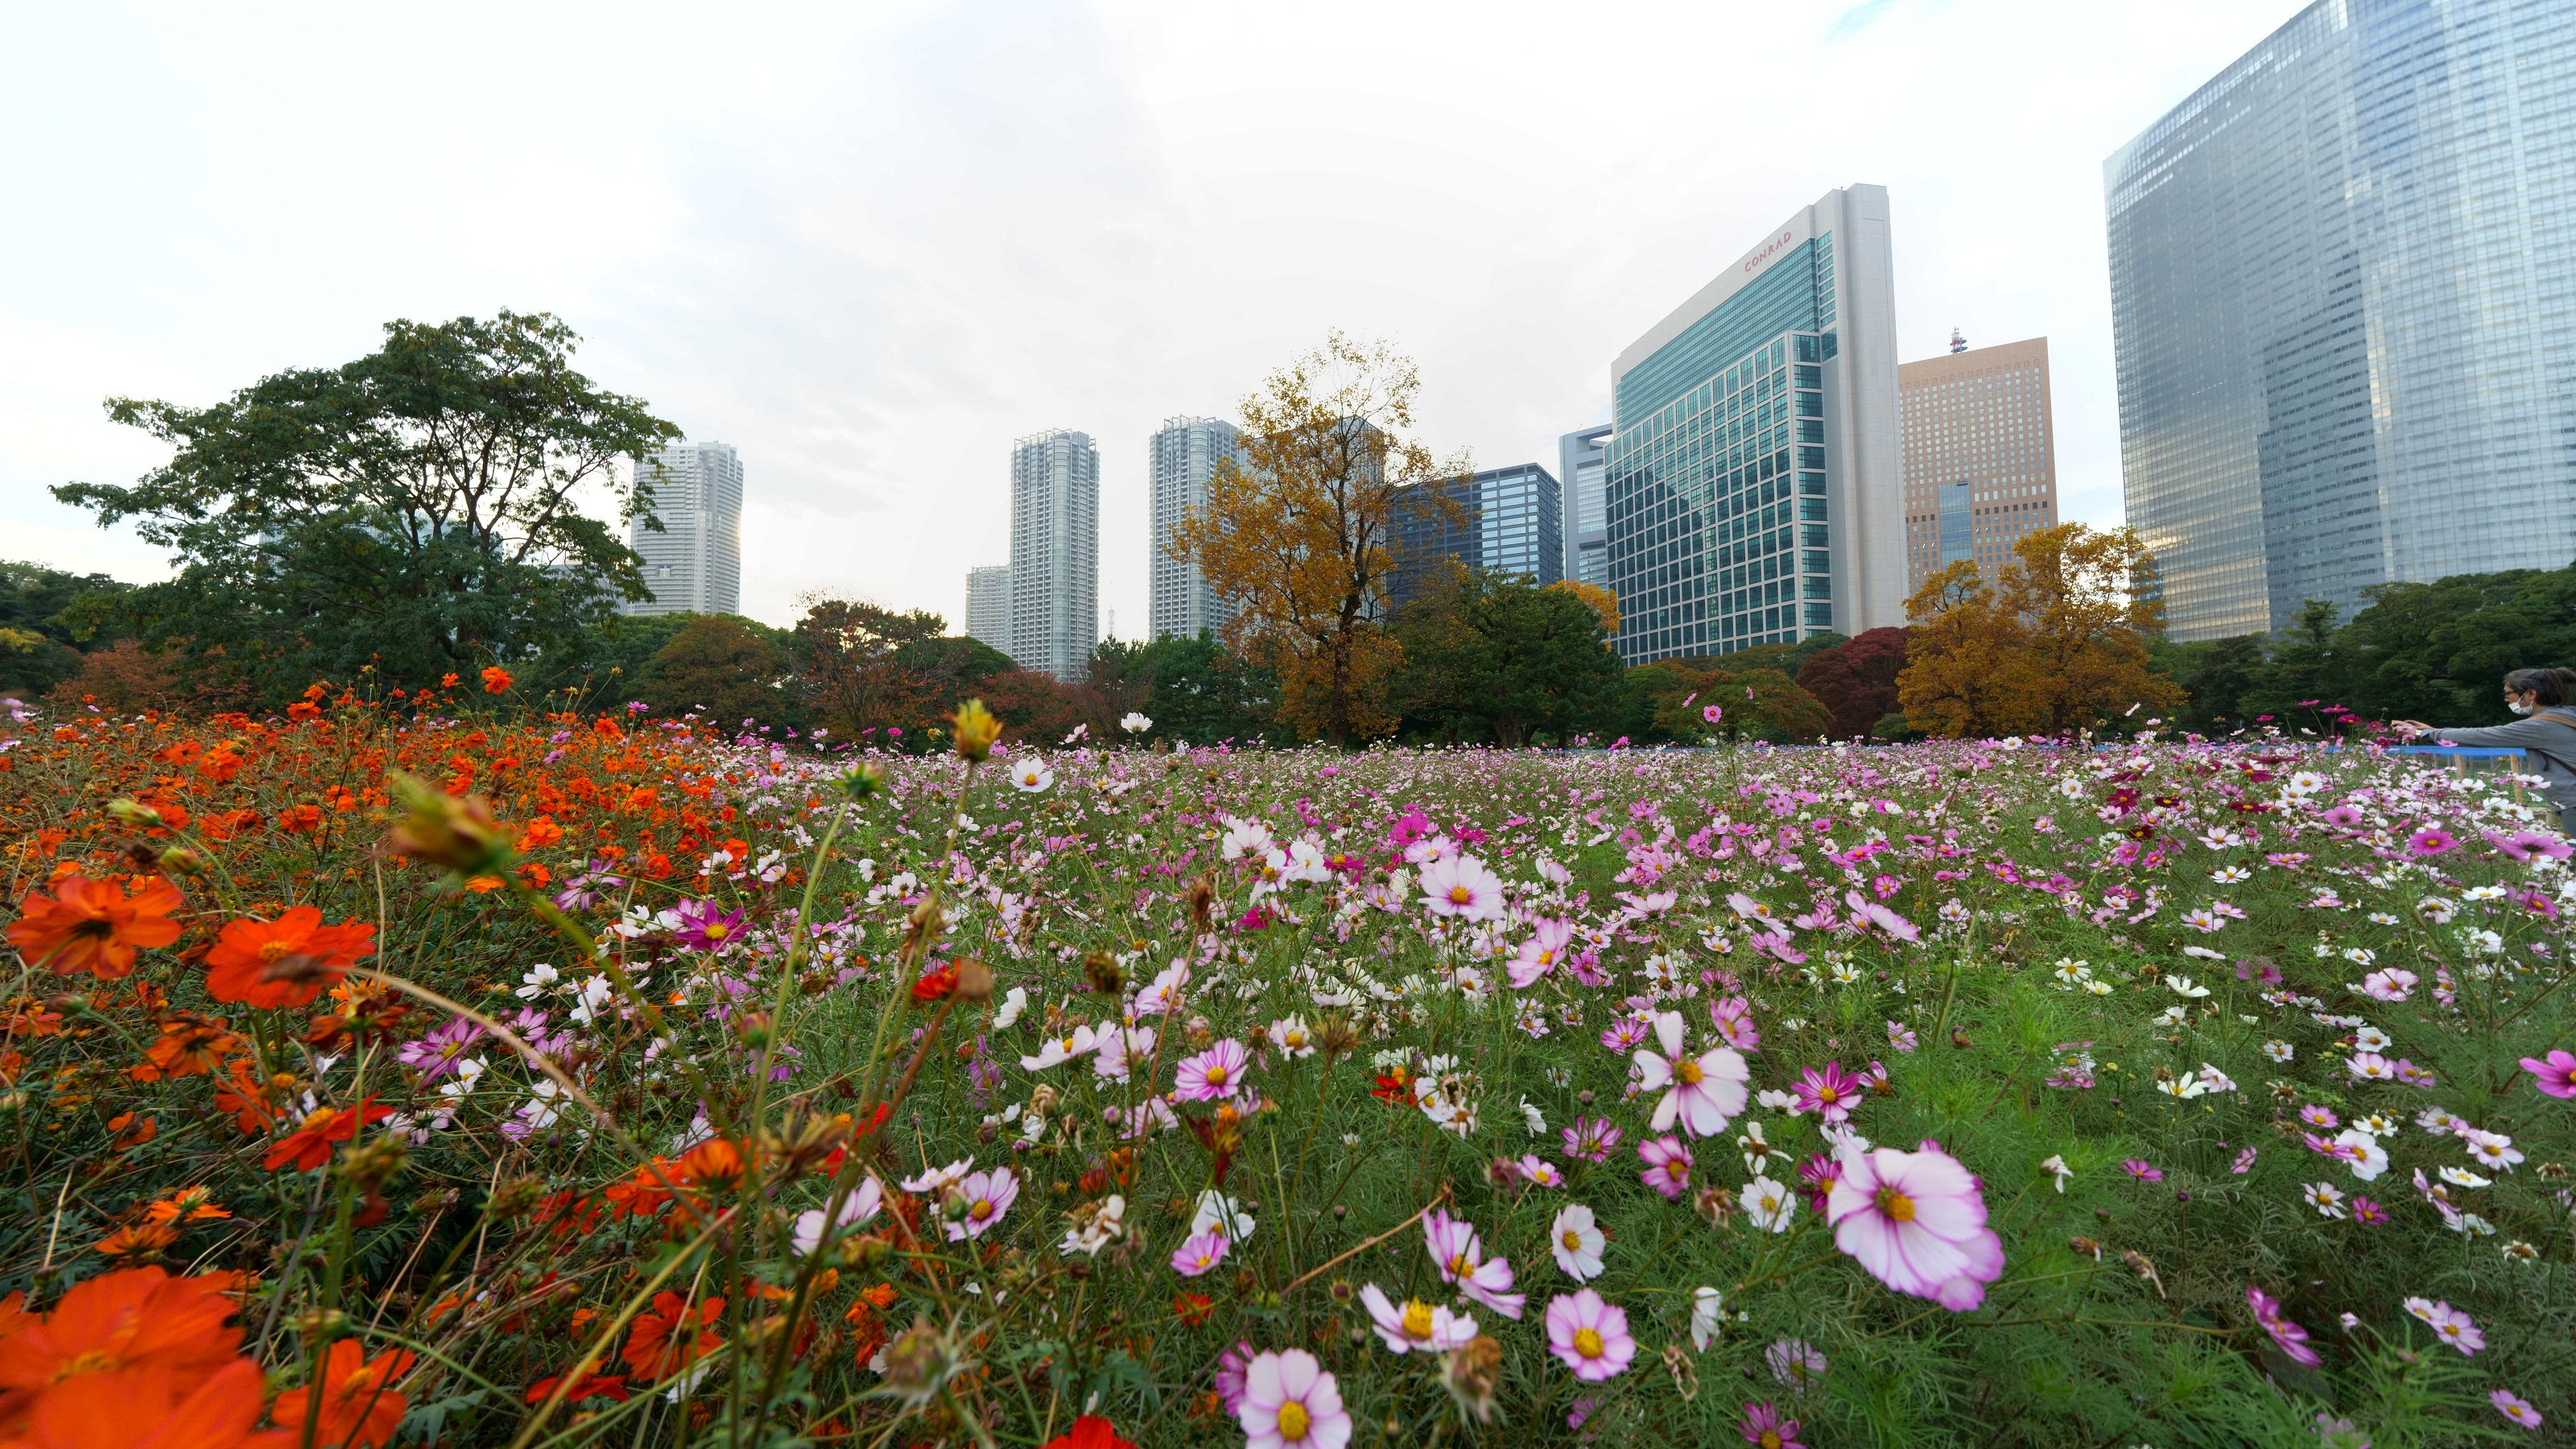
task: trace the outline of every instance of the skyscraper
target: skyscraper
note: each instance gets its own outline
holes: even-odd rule
[[[2047,344],[2040,338],[1971,350],[1959,343],[1948,353],[1898,366],[1903,422],[1909,596],[1930,575],[1958,560],[1973,559],[1990,582],[2012,557],[2011,544],[2024,533],[2058,523]]]
[[[1012,602],[1011,569],[1006,564],[971,568],[968,575],[965,620],[967,634],[1005,654],[1010,653],[1012,640]]]
[[[1443,559],[1454,558],[1467,570],[1531,577],[1544,586],[1562,580],[1565,551],[1560,533],[1564,510],[1559,482],[1540,464],[1527,463],[1478,473],[1469,478],[1417,485],[1399,492],[1395,512],[1395,594],[1398,604],[1418,597]],[[1455,507],[1443,510],[1433,502],[1434,494],[1445,494]]]
[[[743,498],[743,471],[735,448],[720,442],[673,444],[638,461],[638,476],[654,485],[653,512],[665,527],[658,533],[646,529],[639,518],[630,528],[631,547],[643,559],[643,574],[652,599],[620,604],[620,612],[632,615],[658,615],[678,612],[739,613],[740,603],[740,516]]]
[[[1857,185],[1829,193],[1791,217],[1622,353],[1613,366],[1614,431],[1605,456],[1605,505],[1609,582],[1621,601],[1620,654],[1631,665],[1669,657],[1721,653],[1831,630],[1848,634],[1903,621],[1905,550],[1889,208],[1884,187]]]
[[[1185,517],[1206,505],[1208,484],[1219,462],[1241,458],[1240,430],[1215,418],[1175,417],[1166,419],[1150,444],[1150,637],[1195,637],[1203,630],[1221,630],[1230,615],[1194,560],[1174,558],[1169,551],[1170,538]]]
[[[1606,585],[1608,580],[1603,488],[1604,484],[1605,445],[1613,430],[1605,424],[1560,436],[1560,478],[1562,482],[1563,519],[1560,526],[1565,544],[1563,577],[1589,584]]]
[[[1011,656],[1018,667],[1048,673],[1062,682],[1080,682],[1086,677],[1089,659],[1099,640],[1097,604],[1098,522],[1098,456],[1090,435],[1059,428],[1016,440],[1012,460],[1011,606]]]
[[[2353,608],[2373,584],[2520,568],[2560,568],[2576,550],[2576,112],[2576,27],[2567,6],[2508,0],[2323,0],[2305,9],[2105,161],[2108,237],[2127,515],[2157,558],[2170,630],[2184,640],[2285,628],[2309,598]]]

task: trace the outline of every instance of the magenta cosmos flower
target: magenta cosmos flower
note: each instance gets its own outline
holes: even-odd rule
[[[1226,1039],[1182,1061],[1177,1067],[1174,1099],[1183,1102],[1208,1101],[1231,1097],[1237,1092],[1248,1062],[1248,1050],[1238,1041]]]
[[[1829,1188],[1827,1218],[1834,1228],[1837,1246],[1893,1290],[1934,1300],[1952,1311],[1970,1311],[1983,1302],[1985,1285],[1999,1279],[2005,1263],[1998,1236],[1989,1228],[1979,1180],[1933,1141],[1926,1139],[1915,1153],[1888,1148],[1843,1155],[1844,1175]]]
[[[2315,1367],[2322,1362],[2320,1355],[2307,1346],[2308,1335],[2304,1328],[2285,1317],[2281,1304],[2256,1286],[2249,1286],[2245,1297],[2257,1320],[2283,1354],[2301,1365]]]
[[[963,1216],[946,1222],[945,1233],[949,1241],[963,1241],[980,1235],[1002,1219],[1018,1195],[1019,1184],[1014,1172],[1007,1167],[968,1175],[957,1186],[957,1197],[966,1205]]]
[[[1837,1060],[1828,1062],[1822,1070],[1806,1068],[1801,1081],[1791,1086],[1797,1100],[1789,1109],[1792,1115],[1802,1115],[1810,1110],[1820,1112],[1825,1123],[1838,1124],[1848,1120],[1852,1110],[1865,1096],[1866,1088],[1859,1078],[1845,1071]]]
[[[741,911],[727,912],[711,901],[690,900],[681,902],[670,914],[673,935],[679,944],[694,949],[721,950],[727,947],[738,933],[746,915]]]
[[[1632,1057],[1640,1072],[1641,1091],[1663,1093],[1651,1119],[1652,1130],[1666,1132],[1678,1121],[1688,1135],[1707,1138],[1723,1131],[1732,1117],[1743,1113],[1748,1097],[1749,1067],[1738,1053],[1723,1045],[1695,1056],[1685,1055],[1685,1023],[1679,1012],[1663,1012],[1654,1017],[1654,1030],[1663,1052],[1641,1049]]]
[[[2539,1090],[2551,1096],[2563,1099],[2576,1098],[2576,1055],[2560,1048],[2548,1052],[2546,1059],[2522,1058],[2519,1064],[2536,1077]]]
[[[1785,1420],[1771,1401],[1758,1404],[1746,1403],[1739,1429],[1744,1441],[1764,1449],[1806,1449],[1796,1438],[1800,1428],[1799,1421]]]
[[[1672,1200],[1678,1200],[1689,1187],[1689,1175],[1694,1162],[1688,1149],[1678,1137],[1667,1136],[1639,1143],[1637,1150],[1646,1166],[1639,1176],[1645,1184]]]
[[[1450,1217],[1444,1210],[1432,1209],[1424,1219],[1426,1247],[1443,1281],[1455,1285],[1463,1296],[1514,1320],[1521,1318],[1526,1295],[1507,1291],[1513,1287],[1514,1275],[1507,1261],[1501,1257],[1485,1258],[1479,1236],[1471,1223]]]
[[[1503,911],[1502,881],[1474,855],[1461,854],[1433,860],[1422,867],[1421,886],[1429,912],[1436,915],[1458,917],[1472,922],[1497,918]]]
[[[1551,1350],[1583,1381],[1602,1381],[1624,1372],[1636,1353],[1636,1344],[1629,1332],[1624,1310],[1603,1300],[1597,1293],[1588,1288],[1552,1299],[1544,1317]]]
[[[2539,1428],[2544,1421],[2543,1416],[2528,1402],[2508,1390],[2499,1388],[2490,1394],[2490,1402],[2508,1421],[2525,1428]]]
[[[1259,1353],[1245,1368],[1243,1394],[1235,1415],[1247,1435],[1247,1449],[1342,1449],[1352,1437],[1353,1424],[1340,1396],[1335,1376],[1323,1370],[1315,1356],[1302,1350]]]
[[[2465,1356],[2473,1356],[2486,1345],[2483,1335],[2469,1314],[2452,1308],[2446,1301],[2429,1301],[2420,1297],[2410,1297],[2404,1300],[2405,1310],[2429,1325],[2440,1340],[2456,1348]]]

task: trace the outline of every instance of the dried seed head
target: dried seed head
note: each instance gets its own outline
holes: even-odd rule
[[[1490,1423],[1494,1413],[1494,1401],[1499,1384],[1503,1358],[1502,1345],[1490,1336],[1479,1334],[1465,1345],[1446,1354],[1443,1364],[1443,1383],[1464,1419],[1471,1418],[1478,1423]]]
[[[1125,984],[1125,974],[1114,957],[1108,952],[1096,948],[1085,953],[1083,963],[1086,981],[1092,990],[1101,994],[1114,997],[1122,994]]]

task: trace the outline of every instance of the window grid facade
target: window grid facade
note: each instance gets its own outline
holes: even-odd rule
[[[1011,658],[1021,668],[1048,673],[1062,682],[1082,682],[1099,639],[1097,603],[1098,519],[1098,459],[1093,440],[1085,433],[1058,429],[1017,440],[1012,459]]]
[[[2104,163],[2126,511],[2156,557],[2173,636],[2203,639],[2286,627],[2311,597],[2353,609],[2377,583],[2566,564],[2576,547],[2576,193],[2576,27],[2565,4],[2504,0],[2324,0],[2304,10]]]
[[[2012,545],[2023,534],[2059,522],[2046,339],[2032,339],[1905,363],[1899,369],[1905,452],[1908,594],[1918,590],[1929,576],[1959,559],[1974,560],[1988,579],[2013,558]]]
[[[654,483],[653,513],[665,526],[658,534],[644,527],[640,518],[630,526],[630,545],[641,558],[644,580],[653,597],[620,605],[620,612],[631,615],[659,615],[681,612],[739,614],[740,584],[740,516],[743,499],[743,470],[736,450],[728,444],[712,442],[672,445],[638,461],[638,475]]]
[[[1011,571],[1007,565],[975,567],[968,572],[965,621],[967,634],[1005,654],[1011,653],[1012,635]]]
[[[1168,545],[1184,518],[1206,506],[1209,481],[1220,462],[1242,459],[1240,430],[1219,419],[1176,417],[1167,419],[1152,438],[1149,451],[1150,531],[1150,637],[1195,637],[1203,631],[1222,630],[1231,615],[1194,560],[1172,557]]]
[[[1453,558],[1469,572],[1491,571],[1512,578],[1526,576],[1545,586],[1564,578],[1563,497],[1558,480],[1541,465],[1530,463],[1482,472],[1466,479],[1419,485],[1398,494],[1394,512],[1396,572],[1393,592],[1399,605],[1419,597],[1442,560]],[[1433,494],[1444,494],[1456,504],[1453,517],[1431,503]]]
[[[1563,435],[1560,440],[1560,477],[1562,481],[1563,520],[1560,526],[1565,541],[1564,577],[1605,588],[1609,582],[1604,491],[1605,448],[1613,430],[1607,424]]]

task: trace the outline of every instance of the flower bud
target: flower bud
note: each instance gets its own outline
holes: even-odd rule
[[[394,771],[389,779],[408,814],[390,833],[389,842],[394,853],[444,867],[462,876],[497,873],[507,863],[508,849],[505,836],[494,817],[488,802],[479,796],[456,799],[416,776]]]
[[[155,863],[156,868],[165,875],[183,877],[195,877],[205,874],[208,868],[205,859],[196,852],[181,845],[160,852]]]
[[[400,1137],[387,1134],[359,1143],[354,1143],[342,1152],[338,1172],[344,1180],[370,1194],[374,1193],[402,1169],[408,1156]]]
[[[1083,960],[1085,978],[1091,989],[1103,995],[1114,996],[1121,994],[1125,984],[1125,975],[1114,957],[1106,951],[1095,948],[1085,953]]]
[[[117,798],[104,807],[111,818],[123,824],[143,829],[160,828],[165,822],[157,809],[129,798]]]
[[[956,1369],[955,1346],[924,1317],[884,1349],[884,1382],[907,1407],[917,1409],[935,1398]]]
[[[1463,1419],[1472,1417],[1477,1423],[1489,1423],[1493,1417],[1495,1396],[1499,1385],[1503,1359],[1502,1345],[1490,1336],[1478,1334],[1465,1345],[1448,1353],[1443,1360],[1443,1383],[1458,1408]]]
[[[853,802],[864,802],[882,793],[886,785],[885,773],[881,767],[873,763],[861,763],[837,781],[838,788]]]

